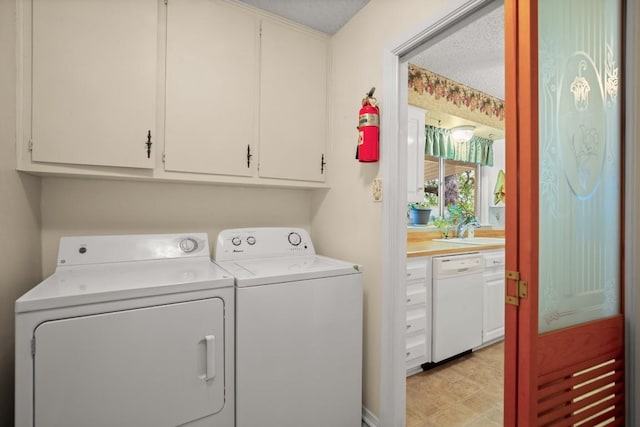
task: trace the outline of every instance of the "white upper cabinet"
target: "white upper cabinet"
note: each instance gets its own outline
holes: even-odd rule
[[[326,168],[326,154],[325,149],[327,121],[327,56],[328,43],[326,38],[318,34],[300,30],[282,23],[263,20],[261,42],[260,111],[260,158],[259,177],[321,182],[325,180]]]
[[[408,108],[407,150],[408,156],[407,164],[408,192],[408,202],[422,202],[424,199],[424,172],[425,142],[425,120],[426,110],[409,105]]]
[[[241,176],[253,176],[258,158],[256,151],[258,95],[259,19],[243,10],[215,0],[170,0],[167,9],[166,105],[165,142],[165,170]]]
[[[155,163],[156,135],[156,109],[158,6],[157,0],[116,1],[92,0],[32,0],[32,106],[31,138],[33,161],[41,162],[145,168],[153,168]],[[151,137],[151,151],[147,152],[147,138],[150,131]]]
[[[327,90],[329,36],[232,0],[20,0],[17,4],[18,38],[16,46],[19,72],[17,169],[25,172],[112,178],[316,188],[326,188]]]

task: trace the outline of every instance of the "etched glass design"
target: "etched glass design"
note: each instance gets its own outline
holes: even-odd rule
[[[620,306],[620,231],[621,165],[619,75],[621,47],[620,2],[604,0],[539,0],[539,273],[539,329],[541,333],[616,314]]]

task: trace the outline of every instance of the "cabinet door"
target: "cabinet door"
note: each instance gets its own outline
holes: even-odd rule
[[[214,414],[222,409],[225,399],[224,356],[224,305],[220,297],[202,300],[44,322],[34,331],[35,341],[34,374],[35,426],[67,427],[148,426],[171,426],[182,425]]]
[[[325,150],[327,118],[327,39],[283,24],[263,20],[261,43],[260,114],[260,160],[259,173],[260,177],[323,182],[326,168],[322,161],[326,158]]]
[[[504,337],[504,297],[505,293],[504,270],[485,276],[484,292],[483,337],[483,343],[485,343],[500,338]]]
[[[82,0],[34,0],[32,14],[32,122],[33,160],[45,162],[147,168],[153,168],[156,124],[156,93],[158,2],[154,0],[120,1]],[[151,153],[147,153],[147,136],[151,131]]]
[[[407,173],[408,185],[408,202],[420,202],[424,200],[424,172],[425,142],[425,118],[426,110],[411,106],[408,106],[408,131],[407,135],[408,153]]]
[[[256,136],[256,119],[258,98],[258,19],[244,11],[216,0],[173,0],[168,3],[167,16],[167,56],[165,170],[241,176],[252,176],[257,158],[254,147]]]

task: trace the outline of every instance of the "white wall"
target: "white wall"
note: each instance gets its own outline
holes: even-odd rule
[[[310,229],[310,204],[311,196],[308,190],[249,188],[230,186],[96,180],[46,177],[42,183],[42,236],[43,272],[45,276],[54,272],[60,236],[119,234],[193,232],[207,231],[213,250],[218,232],[224,228],[262,226],[292,226]]]
[[[15,36],[16,31],[15,8],[15,0],[0,0],[0,243],[0,325],[0,426],[13,426],[14,377],[14,302],[18,297],[41,279],[39,216],[40,206],[40,179],[15,172],[15,160],[16,116],[15,111],[16,83]]]
[[[364,265],[364,342],[363,397],[365,406],[375,414],[379,414],[380,403],[381,289],[382,260],[381,235],[381,204],[371,201],[371,182],[379,173],[379,163],[370,164],[360,163],[354,159],[357,137],[356,128],[361,99],[372,86],[378,87],[377,96],[382,90],[383,69],[382,58],[383,48],[421,22],[425,21],[446,4],[445,0],[432,1],[412,0],[372,0],[332,38],[332,51],[331,96],[332,102],[330,142],[332,149],[328,172],[331,190],[327,192],[315,192],[313,198],[312,232],[317,249],[327,255],[346,259]],[[378,97],[381,105],[381,114],[385,114],[385,100]]]

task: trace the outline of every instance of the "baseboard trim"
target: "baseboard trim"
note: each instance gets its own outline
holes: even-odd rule
[[[362,412],[362,427],[377,427],[379,423],[379,422],[378,418],[365,407],[363,405]]]

